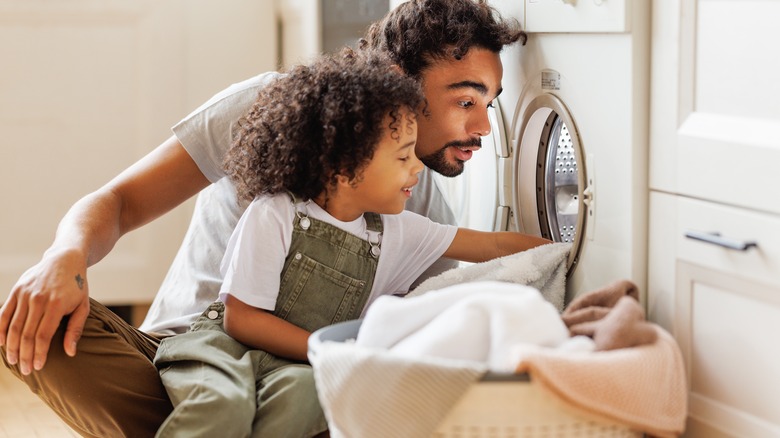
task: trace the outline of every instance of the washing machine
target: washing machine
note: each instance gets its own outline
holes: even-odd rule
[[[568,260],[567,299],[620,279],[629,279],[638,284],[644,303],[646,290],[647,246],[650,23],[649,0],[493,0],[489,2],[505,17],[515,17],[529,34],[527,44],[507,46],[501,54],[504,69],[503,90],[490,114],[493,132],[483,139],[483,150],[475,154],[462,175],[455,178],[436,177],[462,226],[485,230],[514,230],[543,236],[558,242],[570,242],[573,246]]]

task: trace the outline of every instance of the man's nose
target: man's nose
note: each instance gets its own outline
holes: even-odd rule
[[[477,135],[481,137],[486,136],[491,132],[491,127],[487,107],[485,110],[479,111],[474,112],[470,121],[468,132],[471,134]]]

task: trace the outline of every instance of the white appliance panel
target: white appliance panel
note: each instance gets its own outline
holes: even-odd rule
[[[560,27],[547,27],[557,32],[531,32],[546,25],[544,19],[537,27],[530,3],[522,4],[506,0],[491,2],[506,17],[515,17],[529,29],[528,44],[508,46],[501,54],[504,66],[503,91],[499,99],[508,131],[508,147],[513,156],[521,153],[522,125],[529,102],[543,94],[552,94],[568,109],[573,125],[568,127],[578,138],[585,153],[579,164],[587,174],[586,186],[592,191],[585,229],[577,231],[585,233],[578,265],[569,279],[568,296],[595,289],[620,278],[632,279],[644,292],[646,283],[648,87],[649,61],[649,5],[642,1],[625,8],[626,22],[619,30],[594,24],[596,31],[586,31],[588,15]],[[517,173],[513,189],[518,192],[535,189],[531,183],[530,166],[519,160],[511,171]],[[539,224],[532,225],[527,218],[535,216],[522,211],[523,206],[514,201],[511,206],[512,221],[523,231],[539,233]]]

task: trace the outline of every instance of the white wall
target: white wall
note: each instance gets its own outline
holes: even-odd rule
[[[72,0],[64,3],[39,0],[0,0],[0,113],[0,273],[0,300],[4,299],[22,272],[37,261],[52,239],[59,219],[76,200],[104,183],[171,135],[170,127],[213,94],[231,83],[277,66],[277,38],[274,5],[271,1],[235,0],[210,1],[200,0]],[[147,302],[153,297],[174,255],[189,220],[189,204],[150,225],[125,237],[109,256],[88,272],[92,296],[108,304]]]

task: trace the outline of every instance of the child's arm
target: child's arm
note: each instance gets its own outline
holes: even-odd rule
[[[552,241],[539,237],[515,232],[484,232],[463,228],[459,228],[452,242],[443,255],[445,257],[468,262],[481,262],[527,250],[545,244],[552,243]]]
[[[273,315],[268,311],[251,306],[230,295],[227,295],[224,322],[225,330],[231,337],[248,346],[266,351],[277,356],[295,360],[307,360],[307,343],[310,332]]]

